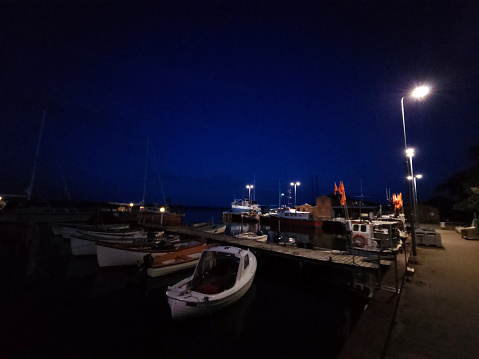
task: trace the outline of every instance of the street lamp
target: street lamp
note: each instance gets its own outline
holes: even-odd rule
[[[408,187],[409,191],[409,196],[412,207],[412,229],[411,233],[412,241],[412,255],[415,256],[417,255],[416,228],[416,213],[415,209],[416,205],[416,195],[414,185],[415,181],[411,181],[411,183]],[[403,128],[404,146],[406,158],[406,169],[407,177],[414,178],[412,163],[412,158],[414,155],[414,150],[408,149],[407,145],[406,136],[405,120],[404,111],[404,95],[401,99],[401,103],[402,117]],[[415,88],[411,95],[411,96],[417,99],[421,99],[429,93],[429,88],[426,86],[422,86]]]
[[[416,220],[417,222],[418,216],[418,207],[417,188],[417,179],[421,179],[422,177],[421,173],[416,175],[410,176],[407,177],[408,180],[412,181],[413,191],[413,193],[415,201],[414,205],[415,205],[414,212]]]
[[[160,220],[160,224],[163,225],[163,217],[165,210],[164,206],[163,208],[162,206],[160,209],[161,216]]]
[[[291,182],[291,184],[289,185],[294,186],[295,197],[294,198],[294,205],[296,209],[296,196],[297,186],[301,185],[300,184],[300,182]]]
[[[246,187],[249,191],[248,201],[249,200],[251,200],[251,190],[253,187],[253,185],[246,185]]]

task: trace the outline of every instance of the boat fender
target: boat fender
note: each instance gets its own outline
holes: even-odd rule
[[[152,255],[151,256],[151,252],[150,254],[146,254],[143,258],[143,262],[145,267],[151,267],[154,263],[154,259]]]
[[[360,247],[364,247],[367,243],[367,240],[365,236],[361,234],[355,234],[353,237],[353,241],[356,245]]]

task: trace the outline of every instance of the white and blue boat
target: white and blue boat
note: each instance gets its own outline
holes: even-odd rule
[[[242,199],[236,199],[232,202],[231,207],[231,211],[234,213],[253,213],[251,212],[261,213],[261,208],[259,204],[255,200],[251,200],[247,197],[246,197]]]

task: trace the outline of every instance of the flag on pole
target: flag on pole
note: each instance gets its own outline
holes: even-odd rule
[[[344,185],[342,181],[340,181],[339,192],[341,195],[341,205],[346,205],[346,200],[345,189]]]
[[[393,195],[392,199],[394,204],[394,210],[399,209],[403,207],[402,194],[402,193],[397,194],[399,195],[393,194]]]

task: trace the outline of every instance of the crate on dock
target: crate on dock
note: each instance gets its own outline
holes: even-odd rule
[[[417,243],[421,245],[431,246],[442,247],[441,237],[440,234],[433,229],[427,228],[420,228],[416,229]]]

